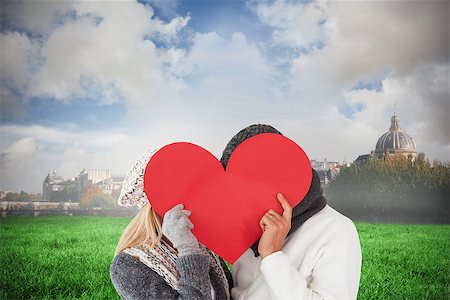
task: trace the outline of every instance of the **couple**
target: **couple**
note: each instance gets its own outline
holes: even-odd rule
[[[145,196],[143,180],[144,171],[148,161],[156,151],[149,151],[139,160],[127,174],[118,203],[123,206],[136,205],[141,209],[124,231],[116,248],[115,255],[110,267],[110,277],[115,288],[123,299],[188,299],[243,300],[296,299],[300,300],[313,299],[356,299],[359,285],[362,257],[358,234],[352,221],[329,206],[323,196],[319,176],[314,169],[310,188],[306,196],[299,204],[292,208],[281,193],[277,197],[285,211],[281,216],[271,209],[259,220],[263,236],[233,264],[231,275],[222,259],[198,241],[191,231],[193,226],[189,219],[190,213],[180,204],[171,209],[162,217],[155,213]],[[281,133],[269,125],[258,124],[249,126],[234,136],[226,147],[220,161],[225,169],[233,150],[245,140],[259,133]]]

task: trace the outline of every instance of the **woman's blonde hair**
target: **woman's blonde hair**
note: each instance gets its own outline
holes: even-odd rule
[[[130,247],[142,245],[146,243],[152,247],[159,243],[162,237],[161,223],[157,217],[156,213],[150,204],[146,204],[141,208],[137,214],[128,225],[125,229],[121,236],[115,251],[114,257],[125,249]]]

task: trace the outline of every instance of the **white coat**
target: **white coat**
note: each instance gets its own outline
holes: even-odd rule
[[[250,248],[234,263],[232,271],[234,286],[232,293],[233,300],[317,300],[321,299],[336,300],[356,299],[358,291],[360,279],[362,256],[358,234],[355,226],[351,219],[343,215],[328,205],[307,220],[285,240],[281,250],[261,259],[261,256],[255,257],[253,252]]]

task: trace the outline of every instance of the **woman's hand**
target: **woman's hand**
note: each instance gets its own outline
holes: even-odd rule
[[[200,253],[200,249],[198,241],[191,231],[194,226],[188,217],[190,216],[191,212],[187,210],[184,210],[183,204],[178,204],[170,210],[165,213],[163,220],[162,229],[162,233],[173,243],[173,247],[177,249],[179,256],[192,254],[196,254]]]
[[[260,221],[260,225],[263,233],[259,241],[258,247],[258,251],[263,259],[264,258],[269,255],[280,250],[288,233],[291,228],[292,208],[284,196],[278,192],[277,197],[283,207],[284,211],[282,216],[273,210],[269,210],[262,218]]]

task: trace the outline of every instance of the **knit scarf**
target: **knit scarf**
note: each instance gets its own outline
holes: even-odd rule
[[[143,263],[162,277],[166,282],[170,286],[176,291],[180,290],[178,283],[179,277],[180,276],[176,266],[178,255],[177,251],[168,243],[163,239],[153,247],[147,244],[124,249],[124,252],[136,257]],[[201,243],[198,244],[203,252],[208,254],[209,266],[213,268],[213,271],[217,274],[221,281],[227,294],[227,300],[230,300],[228,280],[221,265],[220,257]]]
[[[292,210],[292,215],[291,228],[287,236],[290,236],[294,232],[307,220],[326,206],[327,201],[323,194],[323,188],[321,187],[320,178],[317,172],[312,168],[312,179],[310,187],[308,192],[301,202],[295,206]],[[259,256],[258,248],[259,238],[251,247],[254,253],[255,257]]]

